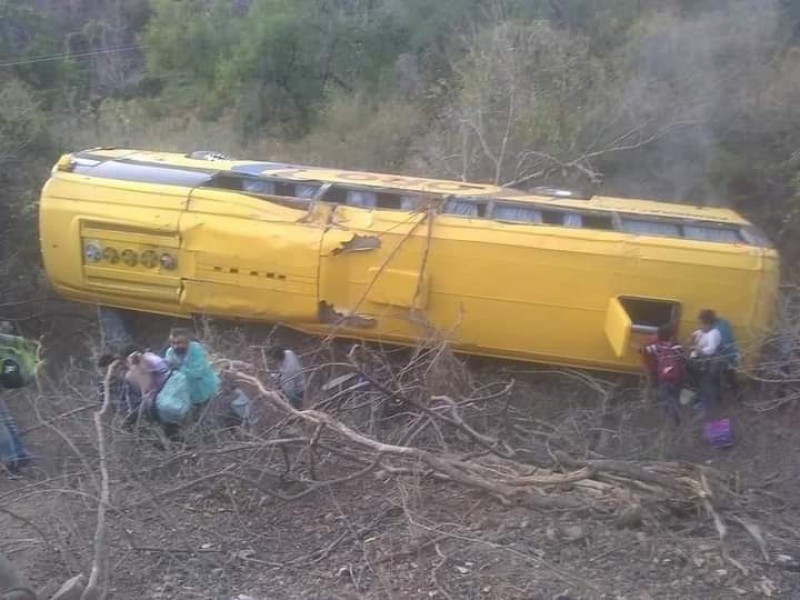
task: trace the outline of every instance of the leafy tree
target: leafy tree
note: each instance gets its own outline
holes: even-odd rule
[[[58,34],[55,23],[49,15],[25,3],[12,0],[0,0],[0,55],[5,70],[9,71],[39,93],[41,98],[50,102],[56,102],[63,93],[72,87],[85,83],[85,71],[78,63],[70,59],[70,53],[63,37]]]

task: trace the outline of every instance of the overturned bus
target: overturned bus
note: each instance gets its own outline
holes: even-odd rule
[[[526,193],[497,186],[262,162],[229,160],[209,153],[179,154],[119,149],[94,149],[62,156],[43,189],[39,212],[41,249],[48,278],[64,297],[80,302],[187,318],[198,315],[274,322],[309,333],[411,345],[435,332],[450,341],[454,350],[468,354],[624,372],[638,369],[637,347],[661,324],[674,323],[683,336],[693,330],[698,310],[711,307],[730,320],[747,360],[754,360],[770,322],[779,284],[779,257],[765,238],[747,221],[731,210],[609,197],[585,197],[552,188]]]

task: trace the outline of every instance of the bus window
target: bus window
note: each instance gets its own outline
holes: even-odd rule
[[[611,216],[596,214],[582,214],[581,217],[583,228],[590,229],[612,231],[615,229]]]
[[[661,221],[650,221],[639,219],[623,218],[621,220],[623,231],[639,235],[670,237],[674,237],[678,238],[682,237],[680,227],[678,224]]]
[[[323,195],[323,200],[333,203],[340,204],[344,204],[347,199],[347,190],[335,186],[331,186]]]
[[[493,211],[493,218],[497,220],[527,223],[541,224],[543,221],[542,211],[536,209],[518,204],[504,203],[499,202],[495,204]]]
[[[421,199],[418,196],[404,195],[400,197],[400,208],[403,210],[415,210],[422,205]]]
[[[619,301],[632,322],[632,331],[640,333],[653,333],[662,325],[677,322],[679,314],[679,304],[667,301],[642,298],[620,297]]]
[[[684,236],[688,239],[699,241],[721,242],[730,243],[740,243],[742,239],[738,231],[733,229],[713,227],[683,225]]]
[[[364,208],[375,208],[377,205],[377,195],[373,192],[357,190],[347,190],[346,205]]]
[[[442,211],[445,214],[473,218],[481,217],[485,212],[485,206],[474,201],[459,199],[451,199],[444,203]]]
[[[295,192],[297,197],[300,198],[310,199],[314,197],[320,188],[322,186],[315,184],[311,184],[299,183],[295,185]]]
[[[542,222],[549,225],[563,226],[564,222],[565,213],[558,211],[554,211],[551,210],[547,211],[542,211]]]
[[[741,229],[740,234],[745,241],[749,244],[762,247],[769,248],[773,247],[766,235],[753,225],[749,225]]]
[[[169,166],[155,165],[109,160],[91,168],[90,173],[92,177],[108,178],[125,181],[194,187],[205,185],[212,179],[213,173],[200,170],[174,168]]]
[[[583,219],[581,214],[575,213],[565,213],[564,216],[563,223],[565,227],[574,228],[583,228]]]
[[[296,190],[296,186],[294,183],[282,181],[276,181],[273,194],[277,196],[292,197],[292,198],[297,197]]]
[[[275,186],[274,182],[270,181],[254,179],[244,179],[242,182],[242,190],[249,193],[254,193],[271,195],[275,195]]]
[[[404,197],[395,193],[385,192],[381,192],[377,194],[377,206],[382,209],[400,210],[398,209],[413,210],[413,205],[406,209],[403,203]]]

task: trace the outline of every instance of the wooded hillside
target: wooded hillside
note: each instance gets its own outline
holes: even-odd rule
[[[39,186],[58,153],[101,144],[184,150],[212,148],[239,155],[526,185],[562,184],[615,194],[732,205],[760,224],[790,257],[796,254],[800,151],[800,4],[791,0],[666,0],[201,0],[37,0],[33,2],[0,1],[0,155],[3,262],[36,260],[34,213]]]

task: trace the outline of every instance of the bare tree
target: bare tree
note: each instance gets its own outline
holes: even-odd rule
[[[742,14],[714,14],[690,24],[669,14],[657,14],[641,26],[641,34],[610,56],[599,56],[589,40],[564,28],[557,30],[545,22],[518,22],[501,19],[497,25],[462,35],[450,61],[455,75],[451,101],[441,114],[441,126],[425,141],[428,159],[451,176],[517,186],[556,182],[599,184],[610,164],[619,169],[620,155],[635,156],[636,151],[661,144],[657,152],[669,173],[678,173],[674,165],[702,171],[703,161],[711,157],[711,121],[728,101],[755,56],[767,55],[774,14],[767,9],[741,20]],[[739,35],[728,35],[732,27]],[[663,142],[674,138],[672,146]],[[692,172],[695,178],[705,174]]]

